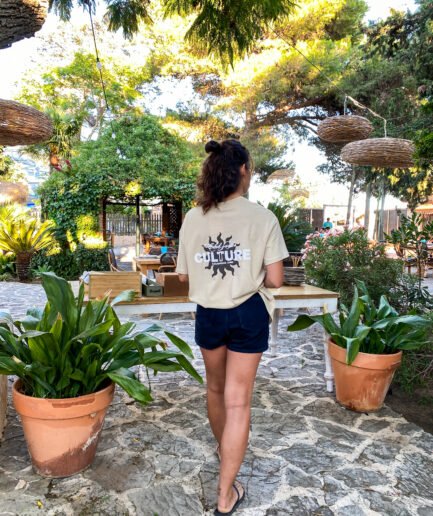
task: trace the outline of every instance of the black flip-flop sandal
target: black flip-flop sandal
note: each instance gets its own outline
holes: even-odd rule
[[[239,506],[243,501],[245,497],[245,490],[243,487],[243,492],[241,497],[239,490],[236,485],[237,484],[233,484],[233,486],[237,494],[237,500],[230,511],[228,512],[222,512],[218,510],[218,507],[214,512],[214,516],[229,516],[235,513],[235,512]]]

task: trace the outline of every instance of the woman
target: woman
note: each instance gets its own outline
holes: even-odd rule
[[[271,212],[243,197],[250,185],[252,164],[247,149],[236,140],[226,140],[221,143],[209,141],[204,148],[209,155],[204,163],[198,183],[198,206],[187,213],[181,229],[177,268],[181,281],[189,281],[189,296],[197,305],[195,339],[201,350],[206,368],[208,416],[211,428],[218,444],[217,453],[221,460],[216,515],[233,514],[246,495],[243,486],[235,480],[243,460],[247,446],[250,420],[250,407],[256,372],[263,352],[268,348],[269,316],[273,311],[273,297],[265,287],[281,287],[283,279],[283,260],[288,254],[277,219]]]

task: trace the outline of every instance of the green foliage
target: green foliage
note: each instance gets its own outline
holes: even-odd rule
[[[46,221],[40,224],[36,219],[19,217],[6,220],[2,220],[0,224],[0,250],[16,254],[23,253],[32,253],[46,249],[52,246],[54,242],[53,237],[53,223],[50,221]]]
[[[36,267],[38,268],[31,269],[31,274],[32,278],[39,279],[41,279],[44,273],[53,272],[51,268],[50,267],[45,265],[41,265],[41,266]]]
[[[75,280],[79,278],[84,271],[106,271],[110,270],[108,259],[108,253],[107,248],[97,249],[87,248],[82,244],[78,244],[75,251],[67,249],[59,249],[57,253],[41,252],[34,255],[31,262],[31,268],[35,270],[42,268],[46,268],[67,280]]]
[[[426,221],[422,215],[414,213],[409,218],[402,215],[399,229],[393,230],[390,235],[386,235],[386,239],[393,244],[398,254],[403,255],[405,249],[410,248],[411,252],[415,254],[416,263],[418,272],[419,283],[418,288],[421,292],[422,270],[428,257],[427,241],[433,238],[433,221]]]
[[[305,221],[298,218],[296,213],[290,213],[287,206],[280,205],[277,203],[269,203],[267,207],[277,218],[288,250],[290,252],[299,252],[305,244],[307,235],[312,231],[311,225]]]
[[[364,280],[374,301],[378,302],[381,296],[388,293],[390,289],[397,285],[403,273],[403,266],[401,261],[387,258],[385,254],[384,246],[369,241],[366,232],[362,229],[346,230],[339,234],[332,235],[326,238],[314,237],[306,243],[306,256],[303,262],[308,282],[325,289],[338,292],[342,303],[346,304],[351,302],[353,294],[353,286],[356,280]]]
[[[101,203],[102,199],[109,197],[121,199],[126,196],[140,194],[145,198],[159,198],[170,201],[181,200],[187,205],[191,203],[195,193],[195,179],[198,168],[198,161],[188,146],[182,140],[163,128],[155,117],[145,116],[129,116],[112,123],[111,127],[105,131],[97,141],[88,142],[81,145],[78,156],[72,160],[72,169],[65,172],[55,171],[40,188],[40,192],[46,216],[54,220],[58,229],[65,234],[69,232],[74,242],[79,242],[81,233],[98,230],[98,216],[102,208]]]
[[[165,335],[179,351],[168,350],[165,342],[154,335],[155,326],[146,332],[133,332],[135,325],[131,321],[121,325],[113,306],[122,301],[130,301],[134,295],[132,291],[125,291],[111,302],[107,297],[101,300],[91,300],[84,304],[84,285],[80,287],[79,295],[75,299],[70,284],[52,273],[44,273],[41,278],[48,301],[44,310],[34,309],[28,311],[26,317],[15,322],[7,312],[1,312],[0,317],[0,374],[17,375],[22,381],[25,394],[40,398],[70,398],[95,392],[103,387],[111,380],[137,401],[146,404],[152,400],[150,390],[137,379],[131,368],[140,364],[156,373],[163,371],[184,371],[200,382],[201,378],[188,359],[194,358],[192,352],[186,342],[166,331]]]
[[[0,276],[2,280],[9,279],[15,275],[15,254],[6,252],[0,254]]]
[[[9,156],[5,154],[3,146],[0,146],[0,177],[1,181],[13,181],[17,176],[18,171],[17,170],[16,164],[13,159]]]
[[[418,277],[411,274],[403,274],[396,286],[391,289],[388,296],[392,305],[401,313],[415,313],[429,315],[433,309],[433,295],[429,292],[428,287],[421,285]]]
[[[407,202],[411,209],[425,201],[432,192],[433,184],[433,170],[431,159],[430,135],[433,131],[430,105],[433,88],[433,61],[431,52],[424,51],[431,45],[433,16],[432,3],[428,0],[419,0],[418,9],[412,13],[393,11],[387,19],[367,27],[365,43],[359,49],[357,57],[340,84],[343,89],[388,120],[388,136],[414,139],[417,145],[416,166],[406,170],[399,169],[382,172],[386,180],[386,191]],[[375,136],[383,136],[383,120],[372,118],[375,128]]]
[[[218,55],[224,63],[228,61],[232,64],[235,56],[241,56],[246,52],[252,49],[255,41],[262,37],[267,27],[278,19],[287,15],[291,12],[296,4],[293,0],[226,0],[223,4],[215,0],[162,0],[161,4],[167,17],[176,14],[187,16],[191,14],[197,14],[186,35],[187,39],[197,47],[201,47],[209,53]],[[150,0],[143,0],[139,2],[132,0],[106,0],[107,8],[106,16],[108,23],[109,30],[114,31],[122,29],[125,37],[130,38],[139,31],[140,22],[151,24],[150,7]],[[49,0],[50,8],[64,20],[69,20],[73,4],[72,0]],[[96,7],[96,0],[78,0],[78,4],[86,8],[87,4],[93,12]]]
[[[322,325],[333,341],[339,346],[346,349],[346,364],[352,364],[359,352],[374,354],[390,354],[402,350],[416,350],[426,345],[427,330],[432,328],[432,321],[425,317],[414,315],[407,315],[399,316],[398,312],[391,306],[385,296],[381,297],[377,307],[368,291],[364,282],[356,281],[352,303],[350,309],[342,304],[339,314],[339,325],[333,318],[331,314],[324,314],[315,316],[303,315],[298,316],[295,322],[287,328],[289,332],[303,330],[317,322]]]
[[[167,15],[178,14],[185,16],[198,11],[198,15],[188,30],[186,36],[195,48],[203,48],[209,54],[217,55],[223,63],[227,61],[232,65],[236,56],[242,56],[253,49],[255,42],[263,36],[267,28],[278,19],[286,16],[293,11],[296,4],[293,0],[226,0],[223,4],[217,0],[168,0],[164,3]]]
[[[108,258],[108,250],[106,245],[104,248],[87,248],[84,244],[79,244],[76,249],[74,253],[75,258],[81,275],[85,271],[106,271],[110,270]]]

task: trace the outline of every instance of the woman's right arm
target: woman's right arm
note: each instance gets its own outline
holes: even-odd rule
[[[265,266],[266,270],[266,274],[265,276],[264,283],[265,287],[272,288],[280,288],[283,284],[284,274],[283,261],[282,260]]]

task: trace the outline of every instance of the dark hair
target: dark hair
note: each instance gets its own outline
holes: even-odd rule
[[[202,207],[204,214],[213,206],[215,206],[237,190],[241,180],[240,167],[245,164],[250,171],[251,167],[251,159],[248,150],[238,141],[233,139],[225,140],[220,143],[212,140],[205,145],[205,151],[210,154],[203,163],[201,174],[197,180],[198,194],[197,204]]]

